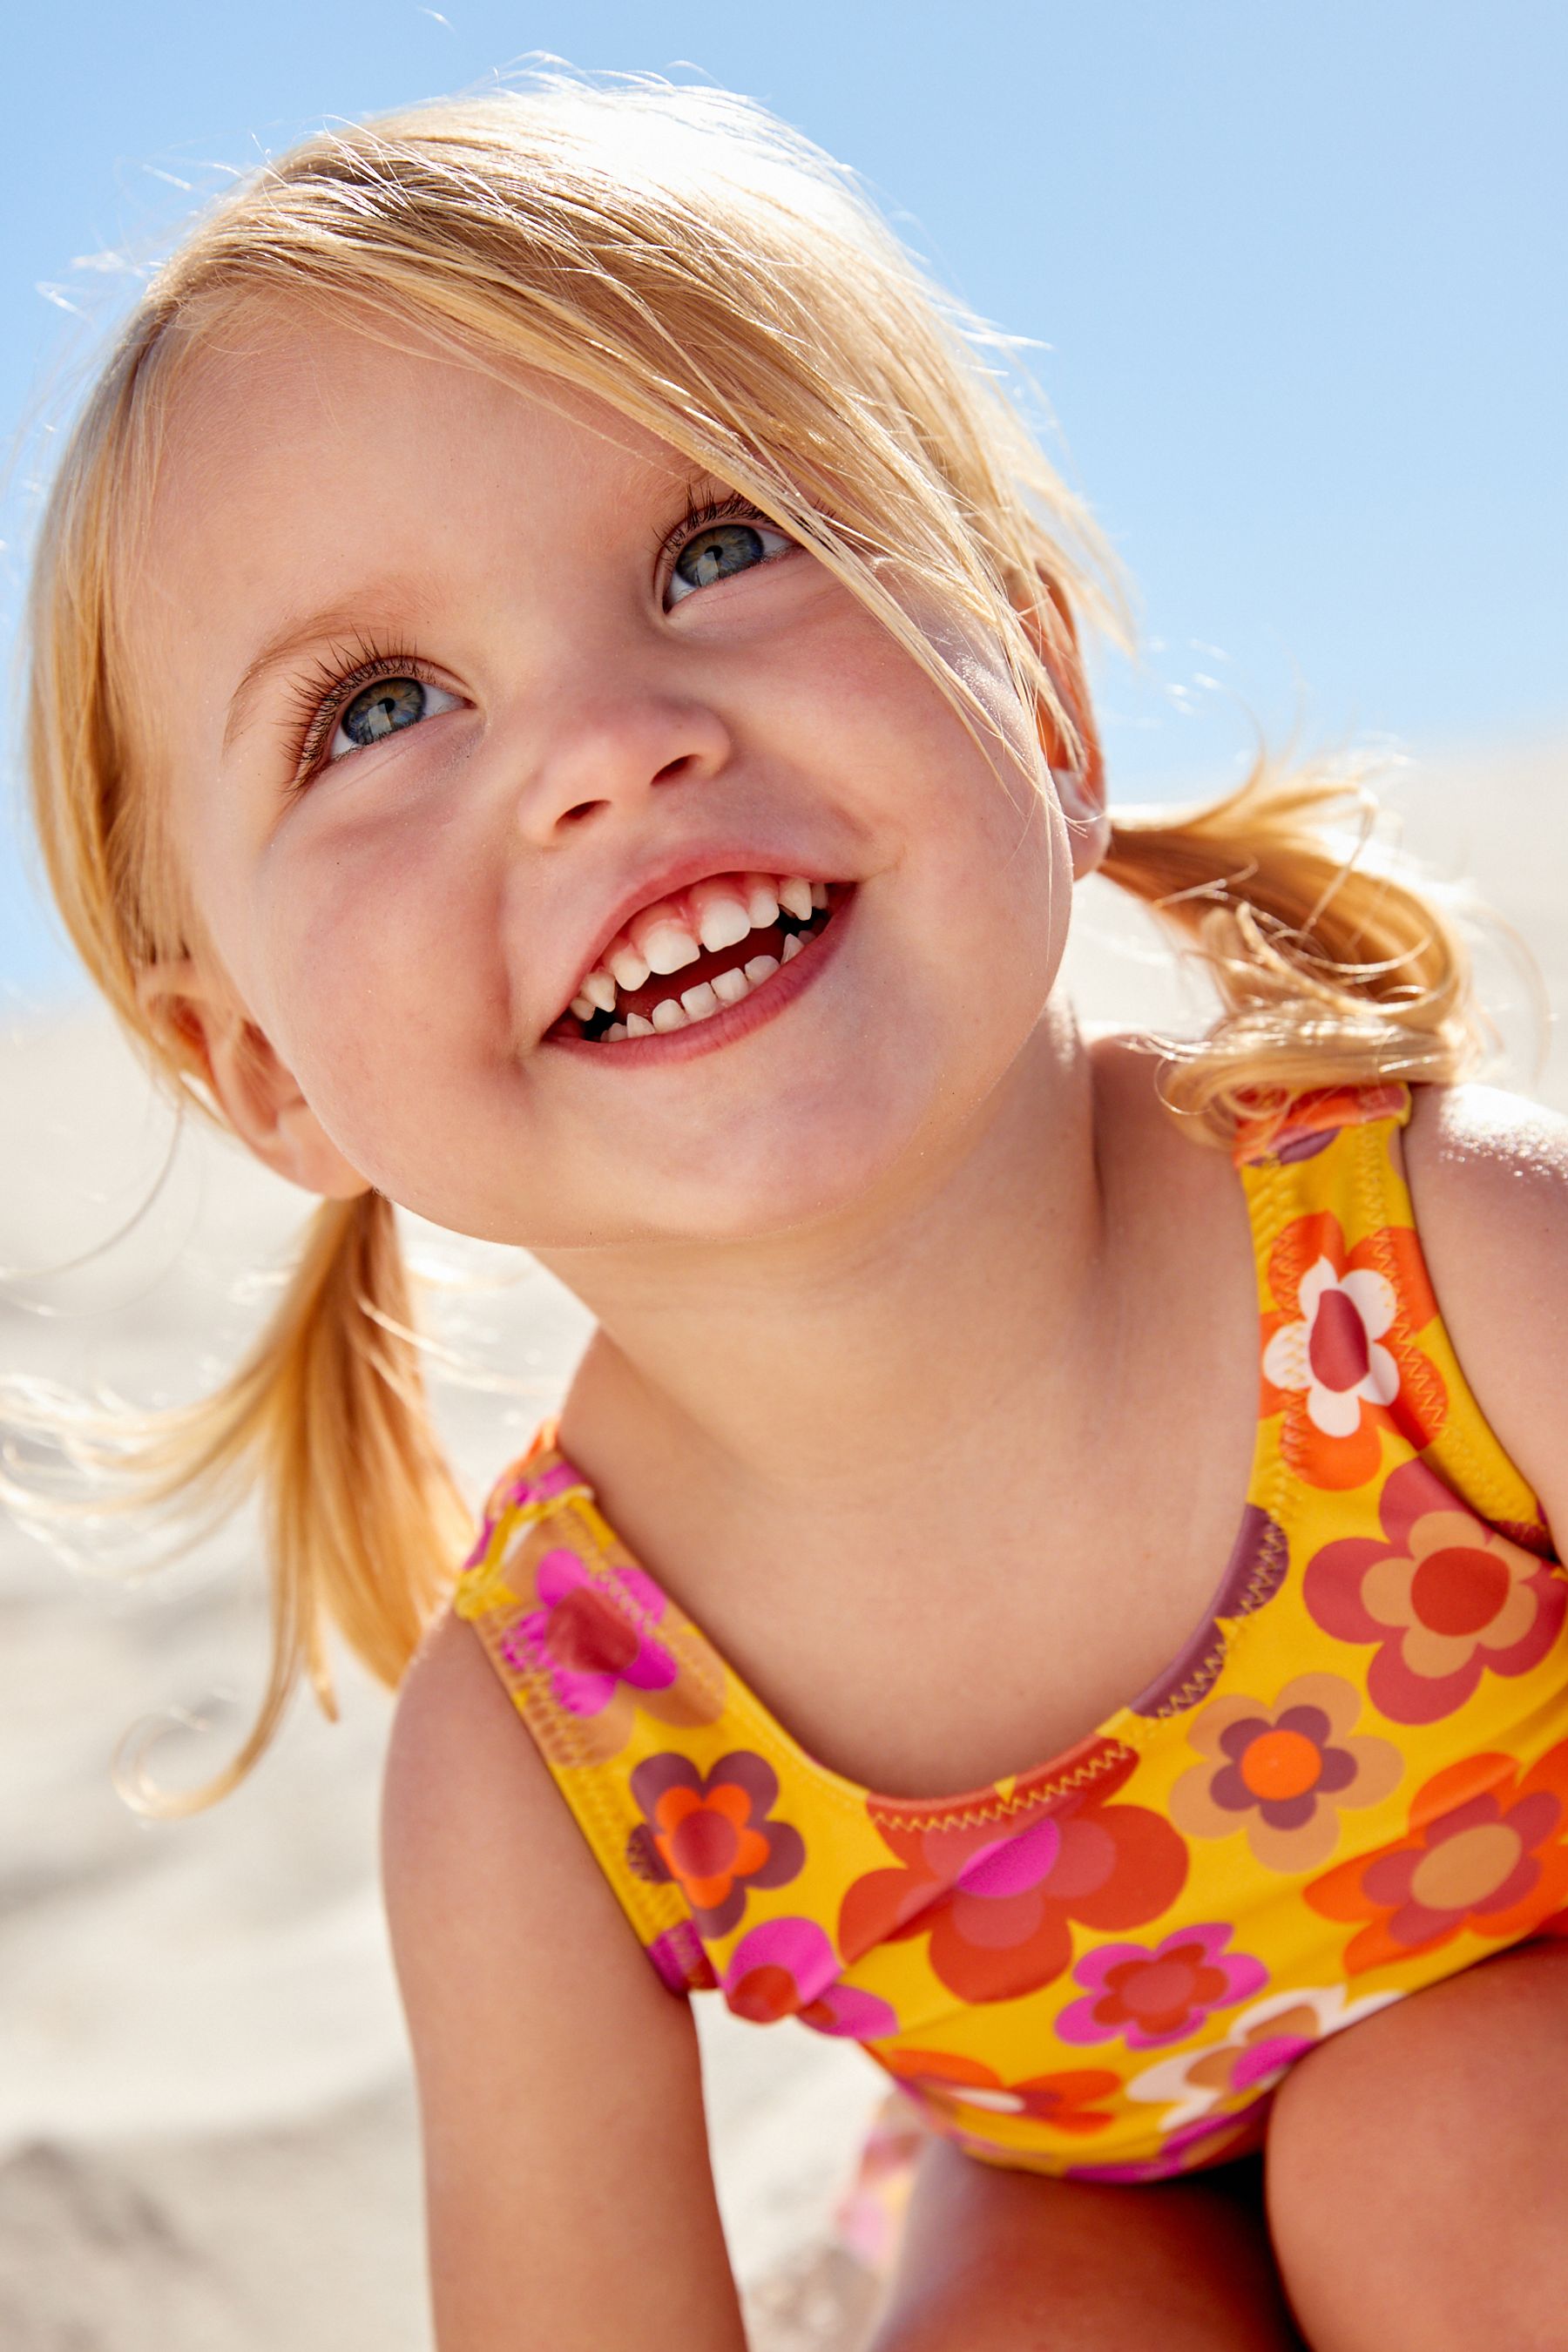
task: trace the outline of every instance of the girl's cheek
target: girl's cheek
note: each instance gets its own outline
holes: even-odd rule
[[[435,845],[423,861],[386,839],[341,835],[301,856],[279,858],[258,891],[256,914],[258,957],[281,1026],[301,1059],[354,1066],[380,1066],[387,1051],[416,1050],[419,1038],[451,1016],[459,999],[465,946],[472,953],[471,911],[459,905],[440,872]]]

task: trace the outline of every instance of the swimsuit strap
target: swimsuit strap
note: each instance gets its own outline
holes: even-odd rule
[[[1402,1136],[1415,1108],[1412,1087],[1403,1081],[1320,1089],[1264,1106],[1238,1129],[1232,1150],[1252,1210],[1263,1321],[1264,1410],[1282,1413],[1281,1451],[1316,1486],[1347,1487],[1380,1472],[1376,1426],[1389,1426],[1483,1517],[1532,1550],[1551,1552],[1551,1538],[1540,1501],[1490,1426],[1458,1362],[1424,1257],[1407,1180]],[[1353,1439],[1349,1427],[1352,1397],[1363,1406],[1361,1429]]]
[[[665,1982],[678,1992],[711,1987],[716,1980],[689,1915],[682,1888],[659,1864],[631,1777],[617,1768],[639,1710],[672,1728],[713,1723],[724,1711],[726,1677],[722,1663],[682,1612],[643,1572],[600,1513],[588,1486],[558,1452],[554,1418],[542,1424],[525,1455],[500,1476],[489,1499],[477,1541],[458,1578],[454,1612],[472,1622],[499,1677],[528,1727],[638,1937]]]

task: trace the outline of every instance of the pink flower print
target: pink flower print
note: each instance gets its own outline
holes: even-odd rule
[[[599,1715],[623,1684],[638,1692],[667,1690],[678,1676],[677,1662],[649,1631],[665,1612],[665,1596],[642,1570],[626,1565],[609,1570],[628,1607],[599,1587],[577,1552],[560,1546],[545,1553],[535,1569],[535,1590],[541,1605],[509,1626],[500,1642],[503,1654],[518,1672],[547,1672],[559,1703],[575,1716]]]
[[[1544,1659],[1563,1631],[1568,1589],[1553,1569],[1469,1511],[1424,1462],[1414,1459],[1391,1474],[1378,1500],[1384,1538],[1343,1538],[1322,1548],[1309,1560],[1302,1584],[1303,1601],[1313,1620],[1339,1641],[1376,1645],[1365,1675],[1369,1696],[1390,1721],[1415,1724],[1438,1720],[1468,1701],[1487,1673],[1519,1676]]]
[[[455,1603],[460,1614],[476,1619],[500,1672],[552,1766],[574,1768],[606,1761],[625,1749],[638,1709],[669,1726],[710,1722],[723,1709],[723,1667],[651,1579],[629,1559],[584,1535],[582,1549],[550,1539],[556,1526],[547,1517],[518,1528],[500,1552],[460,1580]]]
[[[722,1981],[726,2003],[734,2013],[761,2024],[792,2014],[820,2033],[866,2042],[893,2034],[899,2030],[896,2013],[883,1999],[839,1980],[840,1961],[824,1930],[816,1923],[798,1916],[768,1921],[748,1932],[737,1945]]]
[[[1233,1929],[1227,1924],[1210,1924],[1175,1930],[1152,1949],[1130,1943],[1109,1944],[1088,1952],[1073,1969],[1074,1979],[1088,1990],[1057,2017],[1056,2031],[1062,2040],[1080,2044],[1124,2038],[1130,2048],[1150,2048],[1184,2038],[1199,2029],[1205,2017],[1261,1990],[1268,1980],[1268,1968],[1252,1955],[1224,1951]]]
[[[1289,1874],[1321,1867],[1339,1841],[1341,1808],[1374,1805],[1397,1788],[1404,1768],[1398,1749],[1381,1738],[1352,1736],[1364,1702],[1353,1685],[1336,1675],[1312,1674],[1297,1677],[1282,1688],[1272,1706],[1240,1693],[1219,1696],[1204,1707],[1188,1730],[1189,1744],[1211,1760],[1179,1777],[1169,1799],[1172,1820],[1191,1838],[1223,1838],[1245,1830],[1253,1854],[1267,1868]]]

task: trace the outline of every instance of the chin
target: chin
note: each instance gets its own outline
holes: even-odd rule
[[[642,1232],[726,1243],[763,1240],[812,1227],[853,1221],[900,1192],[912,1169],[940,1147],[932,1101],[911,1101],[900,1087],[895,1099],[879,1098],[865,1082],[828,1103],[819,1095],[795,1117],[771,1118],[748,1130],[732,1128],[697,1156],[683,1152],[650,1186],[654,1213],[639,1215],[635,1199],[625,1203]]]

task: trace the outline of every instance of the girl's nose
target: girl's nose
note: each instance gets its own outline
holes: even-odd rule
[[[719,714],[702,701],[603,690],[584,695],[574,709],[561,709],[549,730],[534,735],[534,754],[516,796],[516,822],[524,837],[540,847],[552,847],[568,832],[591,820],[603,823],[617,810],[628,814],[644,804],[657,788],[710,778],[721,771],[731,751],[731,733]]]

